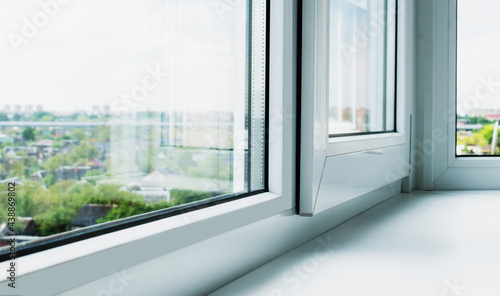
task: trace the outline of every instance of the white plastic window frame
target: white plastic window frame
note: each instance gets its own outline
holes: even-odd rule
[[[268,174],[268,192],[156,221],[80,241],[17,258],[15,265],[19,267],[17,276],[24,287],[42,286],[46,289],[45,293],[56,294],[109,275],[113,273],[117,262],[125,269],[178,250],[204,240],[295,208],[295,177],[294,173],[295,155],[295,120],[296,36],[295,25],[297,20],[294,14],[294,1],[282,0],[270,0],[270,15],[269,32],[270,36],[269,67],[269,87]],[[61,274],[73,274],[77,270],[88,270],[88,266],[100,266],[91,273],[87,273],[65,279],[56,285],[44,285],[50,279],[59,278]],[[0,263],[0,269],[7,270],[11,260]],[[0,281],[0,285],[6,286],[7,279],[3,277]],[[131,255],[141,251],[140,256]]]
[[[396,82],[396,132],[367,134],[342,137],[330,137],[328,127],[328,114],[329,48],[329,27],[330,17],[329,0],[303,0],[302,18],[302,71],[301,108],[300,177],[300,200],[299,211],[301,216],[313,216],[314,208],[326,158],[347,154],[395,146],[403,145],[407,142],[406,128],[407,82],[407,64],[412,57],[408,56],[407,39],[407,31],[413,27],[408,22],[408,14],[414,12],[410,9],[406,9],[411,0],[397,0],[397,39],[396,74],[398,78]]]
[[[312,109],[302,113],[302,122],[308,122],[309,126],[304,129],[302,133],[313,132],[317,147],[326,150],[326,157],[404,144],[406,139],[405,132],[405,101],[396,97],[396,132],[380,133],[357,135],[341,137],[330,137],[328,130],[328,81],[329,73],[328,64],[329,31],[330,17],[328,0],[304,0],[303,15],[303,57],[312,56],[303,60],[303,79],[302,94],[303,100],[302,109],[307,108],[307,102],[314,101]],[[405,29],[404,0],[393,0],[398,1],[397,36],[397,74],[401,68],[399,64],[404,48],[403,42],[398,42],[404,39]],[[400,87],[399,79],[396,88]]]
[[[457,107],[456,92],[457,52],[457,33],[458,9],[457,5],[459,0],[449,0],[449,35],[449,70],[448,74],[449,82],[449,97],[448,106],[449,110],[455,110],[455,117]],[[483,157],[479,156],[475,157],[462,157],[456,156],[456,119],[450,124],[448,126],[448,134],[450,135],[448,138],[448,167],[453,168],[500,168],[500,157]],[[449,120],[452,117],[448,117]]]
[[[405,130],[405,118],[404,116],[405,104],[404,100],[400,100],[396,95],[396,117],[395,128],[396,132],[379,133],[347,136],[343,137],[329,137],[328,139],[327,156],[332,156],[375,149],[404,144],[406,139],[404,132]],[[403,40],[401,35],[404,34],[404,14],[399,12],[404,11],[404,1],[398,0],[392,0],[398,2],[397,32],[396,41]],[[402,52],[403,48],[402,42],[395,42],[397,47],[396,65],[398,65],[398,61]],[[395,13],[388,9],[388,17],[395,17]],[[327,13],[327,21],[328,27],[330,22],[329,18],[331,16]],[[328,95],[327,97],[326,105],[328,111]],[[324,74],[328,79],[328,72]],[[397,76],[400,71],[396,71]],[[400,85],[395,85],[397,89]]]
[[[422,129],[427,148],[423,150],[424,159],[422,167],[422,173],[421,188],[427,190],[485,190],[500,189],[500,184],[494,180],[500,172],[500,157],[456,157],[456,80],[457,62],[456,58],[457,44],[457,4],[459,0],[448,0],[440,1],[422,0],[420,12],[420,22],[417,29],[422,32],[428,32],[421,38],[426,48],[425,52],[421,50],[417,58],[422,58],[420,78],[421,84],[425,91],[421,90],[423,97]]]

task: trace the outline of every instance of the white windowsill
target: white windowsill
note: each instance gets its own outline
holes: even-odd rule
[[[106,276],[114,269],[113,262],[123,262],[121,267],[126,268],[158,257],[206,239],[274,215],[283,211],[289,201],[281,196],[271,193],[263,193],[257,195],[152,222],[69,244],[17,258],[16,264],[19,268],[16,276],[22,280],[24,287],[32,286],[31,280],[37,279],[50,278],[54,272],[54,267],[68,270],[79,270],[80,267],[95,261],[99,268],[93,273],[86,273],[48,288],[54,294]],[[141,250],[136,247],[148,245],[148,252],[137,255]],[[7,269],[11,261],[0,262],[0,269]],[[4,277],[0,279],[0,285],[6,286],[7,279]],[[106,257],[106,262],[101,261],[104,253]]]

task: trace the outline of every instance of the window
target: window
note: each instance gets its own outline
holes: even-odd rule
[[[300,215],[310,216],[337,205],[363,193],[345,191],[347,184],[359,184],[359,173],[346,174],[346,167],[352,172],[365,171],[368,161],[374,161],[372,167],[376,168],[363,178],[366,192],[377,189],[408,176],[408,170],[401,170],[401,160],[407,157],[409,148],[408,133],[410,118],[407,103],[411,101],[410,72],[412,65],[411,49],[412,23],[411,9],[404,9],[405,1],[388,0],[384,1],[325,0],[321,1],[305,1],[303,10],[301,107],[300,160]],[[389,178],[387,172],[396,172]]]
[[[59,245],[256,193],[267,189],[265,130],[267,123],[267,0],[232,1],[230,5],[216,1],[196,0],[157,0],[148,2],[128,1],[117,3],[113,1],[55,2],[54,6],[20,3],[3,3],[0,14],[5,23],[0,30],[5,39],[1,43],[0,67],[2,106],[0,117],[0,221],[0,246],[6,246],[10,236],[18,236],[17,256]],[[2,259],[8,258],[8,247],[2,247],[0,255]]]
[[[380,0],[369,1],[355,0],[331,0],[330,5],[329,103],[329,120],[328,124],[330,136],[341,136],[357,134],[388,132],[394,132],[396,125],[395,111],[396,67],[396,1]]]
[[[498,125],[500,118],[500,93],[499,89],[500,73],[500,61],[497,56],[500,49],[500,36],[497,29],[498,21],[495,12],[500,5],[497,1],[489,0],[474,1],[468,0],[460,0],[457,4],[458,11],[457,18],[457,70],[456,97],[457,101],[456,144],[456,156],[496,156],[500,155],[498,136],[500,132]]]

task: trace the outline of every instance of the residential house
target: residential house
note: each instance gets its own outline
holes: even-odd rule
[[[49,173],[44,170],[41,170],[29,175],[31,180],[39,181],[43,181],[43,180],[47,175]]]
[[[97,220],[106,216],[111,209],[112,209],[112,205],[92,204],[84,204],[81,208],[74,219],[71,225],[71,229],[76,229],[84,227],[91,226],[97,224]]]
[[[90,166],[61,166],[61,167],[57,169],[54,173],[54,182],[57,182],[61,180],[81,180],[81,179],[88,171],[92,169],[92,167]]]
[[[3,236],[22,235],[31,236],[35,236],[36,234],[36,225],[32,217],[18,217],[17,220],[16,225],[20,225],[20,229],[19,233],[14,233],[16,232],[11,231],[10,227],[4,222],[5,223],[0,224],[0,237]]]
[[[57,150],[57,154],[61,154],[65,155],[70,153],[77,145],[75,141],[63,141],[63,146],[61,147]]]

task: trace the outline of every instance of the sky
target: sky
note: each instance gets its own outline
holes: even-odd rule
[[[25,36],[22,32],[25,18],[30,21],[43,10],[38,1],[18,1],[0,0],[0,109],[4,105],[44,105],[45,109],[57,111],[89,110],[94,105],[124,106],[132,110],[175,110],[179,111],[232,110],[244,99],[245,28],[244,1],[200,0],[64,0],[69,3],[61,6],[33,36]],[[473,95],[482,78],[500,81],[500,37],[498,12],[500,8],[500,0],[460,0],[458,7],[458,53],[457,94],[459,105],[467,98]],[[167,75],[160,84],[150,90],[139,100],[127,99],[135,87],[140,87],[151,70],[158,67]],[[500,88],[491,94],[488,100],[482,100],[479,106],[485,108],[500,108]],[[14,33],[28,41],[19,45],[16,53],[11,40]]]
[[[42,8],[38,1],[16,1],[0,0],[0,109],[5,105],[43,105],[46,110],[61,111],[89,110],[94,105],[110,105],[112,109],[125,108],[130,111],[145,110],[171,110],[182,111],[233,110],[238,101],[244,100],[244,82],[245,50],[245,7],[237,2],[223,11],[216,5],[223,0],[64,0],[69,3],[61,6],[43,23]],[[26,34],[24,18],[32,22],[37,16],[41,22],[32,35]],[[13,47],[13,38],[25,42]],[[152,73],[162,72],[155,80]],[[135,98],[131,96],[135,89]]]
[[[458,105],[463,107],[466,110],[470,106],[478,106],[481,108],[500,108],[500,32],[499,28],[500,24],[500,20],[498,16],[500,9],[500,1],[496,0],[459,0],[458,5],[457,62],[457,93]],[[499,84],[492,92],[486,92],[484,86],[479,96],[475,95],[475,91],[483,78]],[[478,105],[471,103],[465,103],[467,99],[468,102],[479,101]],[[472,100],[470,96],[478,98],[478,100]],[[480,97],[484,95],[484,99]]]

